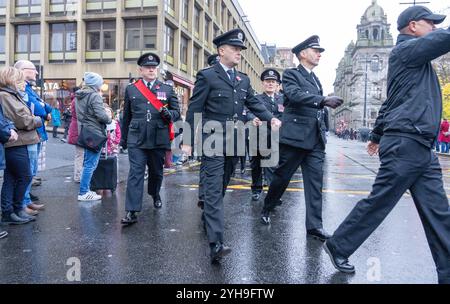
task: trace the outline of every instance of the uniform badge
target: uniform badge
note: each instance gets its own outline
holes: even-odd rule
[[[154,57],[151,55],[149,55],[148,58],[151,62],[152,61],[154,60]]]
[[[238,36],[237,36],[239,40],[243,40],[243,34],[242,33],[238,33]]]
[[[274,72],[273,71],[269,71],[269,75],[272,76],[274,76]]]

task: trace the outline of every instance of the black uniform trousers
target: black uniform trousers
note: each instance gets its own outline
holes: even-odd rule
[[[270,185],[268,193],[265,199],[264,209],[269,211],[273,210],[287,188],[292,177],[300,166],[302,171],[303,181],[305,193],[306,215],[306,230],[323,228],[322,219],[322,197],[323,175],[323,165],[325,157],[324,147],[323,143],[319,141],[315,146],[313,150],[306,150],[288,145],[280,144],[280,159],[279,164],[274,174],[272,182]]]
[[[383,221],[401,198],[404,193],[409,189],[418,212],[435,262],[440,283],[450,283],[450,214],[449,203],[443,186],[442,173],[438,158],[431,149],[410,138],[384,135],[381,139],[379,152],[381,163],[372,191],[368,198],[359,201],[353,210],[335,232],[332,238],[328,240],[328,245],[338,254],[344,257],[350,257]]]
[[[209,243],[223,243],[224,223],[224,212],[223,197],[224,197],[233,172],[234,172],[240,157],[214,156],[210,157],[204,156],[202,158],[201,171],[203,174],[202,186],[204,193],[204,211],[207,235]]]
[[[163,179],[163,169],[166,149],[145,149],[130,147],[128,149],[128,153],[130,165],[126,194],[126,211],[131,211],[140,212],[142,209],[142,205],[144,186],[144,178],[146,166],[149,168],[148,189],[148,194],[155,198],[155,197],[159,197],[159,194]]]
[[[251,167],[252,181],[251,190],[252,188],[252,193],[261,193],[263,190],[263,174],[264,172],[264,177],[267,183],[267,186],[271,184],[276,167],[261,167],[261,161],[265,158],[258,154],[259,155],[251,157],[250,163]]]

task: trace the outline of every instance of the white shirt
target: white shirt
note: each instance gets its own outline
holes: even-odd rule
[[[230,75],[228,73],[229,70],[233,70],[233,71],[235,74],[236,76],[236,71],[235,73],[234,68],[230,68],[226,66],[220,62],[220,64],[230,78]]]
[[[149,82],[145,81],[147,80],[142,79],[145,85],[148,87],[152,88],[156,80],[156,79],[151,82],[150,82],[150,86],[149,83]]]

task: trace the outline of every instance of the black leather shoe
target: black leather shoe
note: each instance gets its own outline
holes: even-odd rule
[[[283,202],[281,199],[279,199],[276,204],[276,206],[281,206]]]
[[[319,228],[321,229],[317,229],[307,230],[307,236],[311,237],[320,241],[324,242],[332,236],[326,232],[323,228]]]
[[[261,222],[265,225],[270,225],[271,222],[270,217],[270,212],[266,210],[263,210],[261,216]]]
[[[329,256],[334,267],[339,271],[345,273],[354,273],[355,271],[355,267],[349,263],[348,259],[339,256],[333,253],[331,249],[328,246],[326,241],[323,246],[325,251]]]
[[[135,213],[136,212],[127,212],[126,216],[121,220],[121,223],[124,225],[131,225],[135,223],[137,223],[137,217]]]
[[[259,192],[256,192],[252,193],[252,201],[259,201],[261,194]]]
[[[161,209],[162,207],[162,202],[161,198],[157,197],[159,198],[154,198],[154,207],[157,209]]]
[[[227,255],[232,251],[230,247],[224,246],[223,244],[219,243],[215,244],[212,244],[211,249],[211,254],[210,252],[211,259],[211,263],[219,263],[222,258],[223,257]]]
[[[204,201],[203,200],[199,200],[197,205],[198,205],[199,208],[203,210],[204,208]]]

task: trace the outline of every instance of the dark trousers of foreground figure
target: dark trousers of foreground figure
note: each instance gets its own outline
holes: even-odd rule
[[[410,190],[424,228],[429,246],[437,268],[439,283],[450,283],[450,213],[448,200],[443,185],[441,168],[437,157],[431,149],[414,140],[405,137],[383,136],[381,141],[379,150],[381,165],[371,193],[368,198],[361,200],[338,228],[331,239],[327,243],[337,255],[347,258],[352,255],[381,223],[391,211],[406,191]]]
[[[130,166],[126,194],[126,211],[140,212],[142,208],[142,203],[144,188],[144,178],[146,166],[149,166],[148,194],[154,198],[159,196],[159,194],[163,179],[163,169],[166,149],[153,149],[149,150],[147,149],[133,148],[129,147],[128,151]]]
[[[305,193],[306,215],[306,229],[309,230],[323,228],[322,219],[322,197],[323,175],[323,166],[325,155],[323,144],[318,143],[313,150],[306,150],[293,147],[288,145],[280,144],[280,158],[279,165],[275,171],[268,193],[265,199],[264,209],[270,211],[275,207],[287,188],[293,176],[301,165]]]
[[[207,235],[209,243],[223,243],[224,221],[223,198],[226,192],[226,189],[239,159],[238,157],[228,157],[216,156],[210,157],[204,156],[202,159],[201,169],[203,173],[202,187],[204,192],[204,211]]]
[[[251,167],[252,180],[252,184],[251,188],[253,193],[258,193],[262,192],[264,184],[263,181],[263,174],[268,186],[271,184],[276,167],[261,167],[261,161],[265,159],[262,155],[252,156],[250,161]]]

